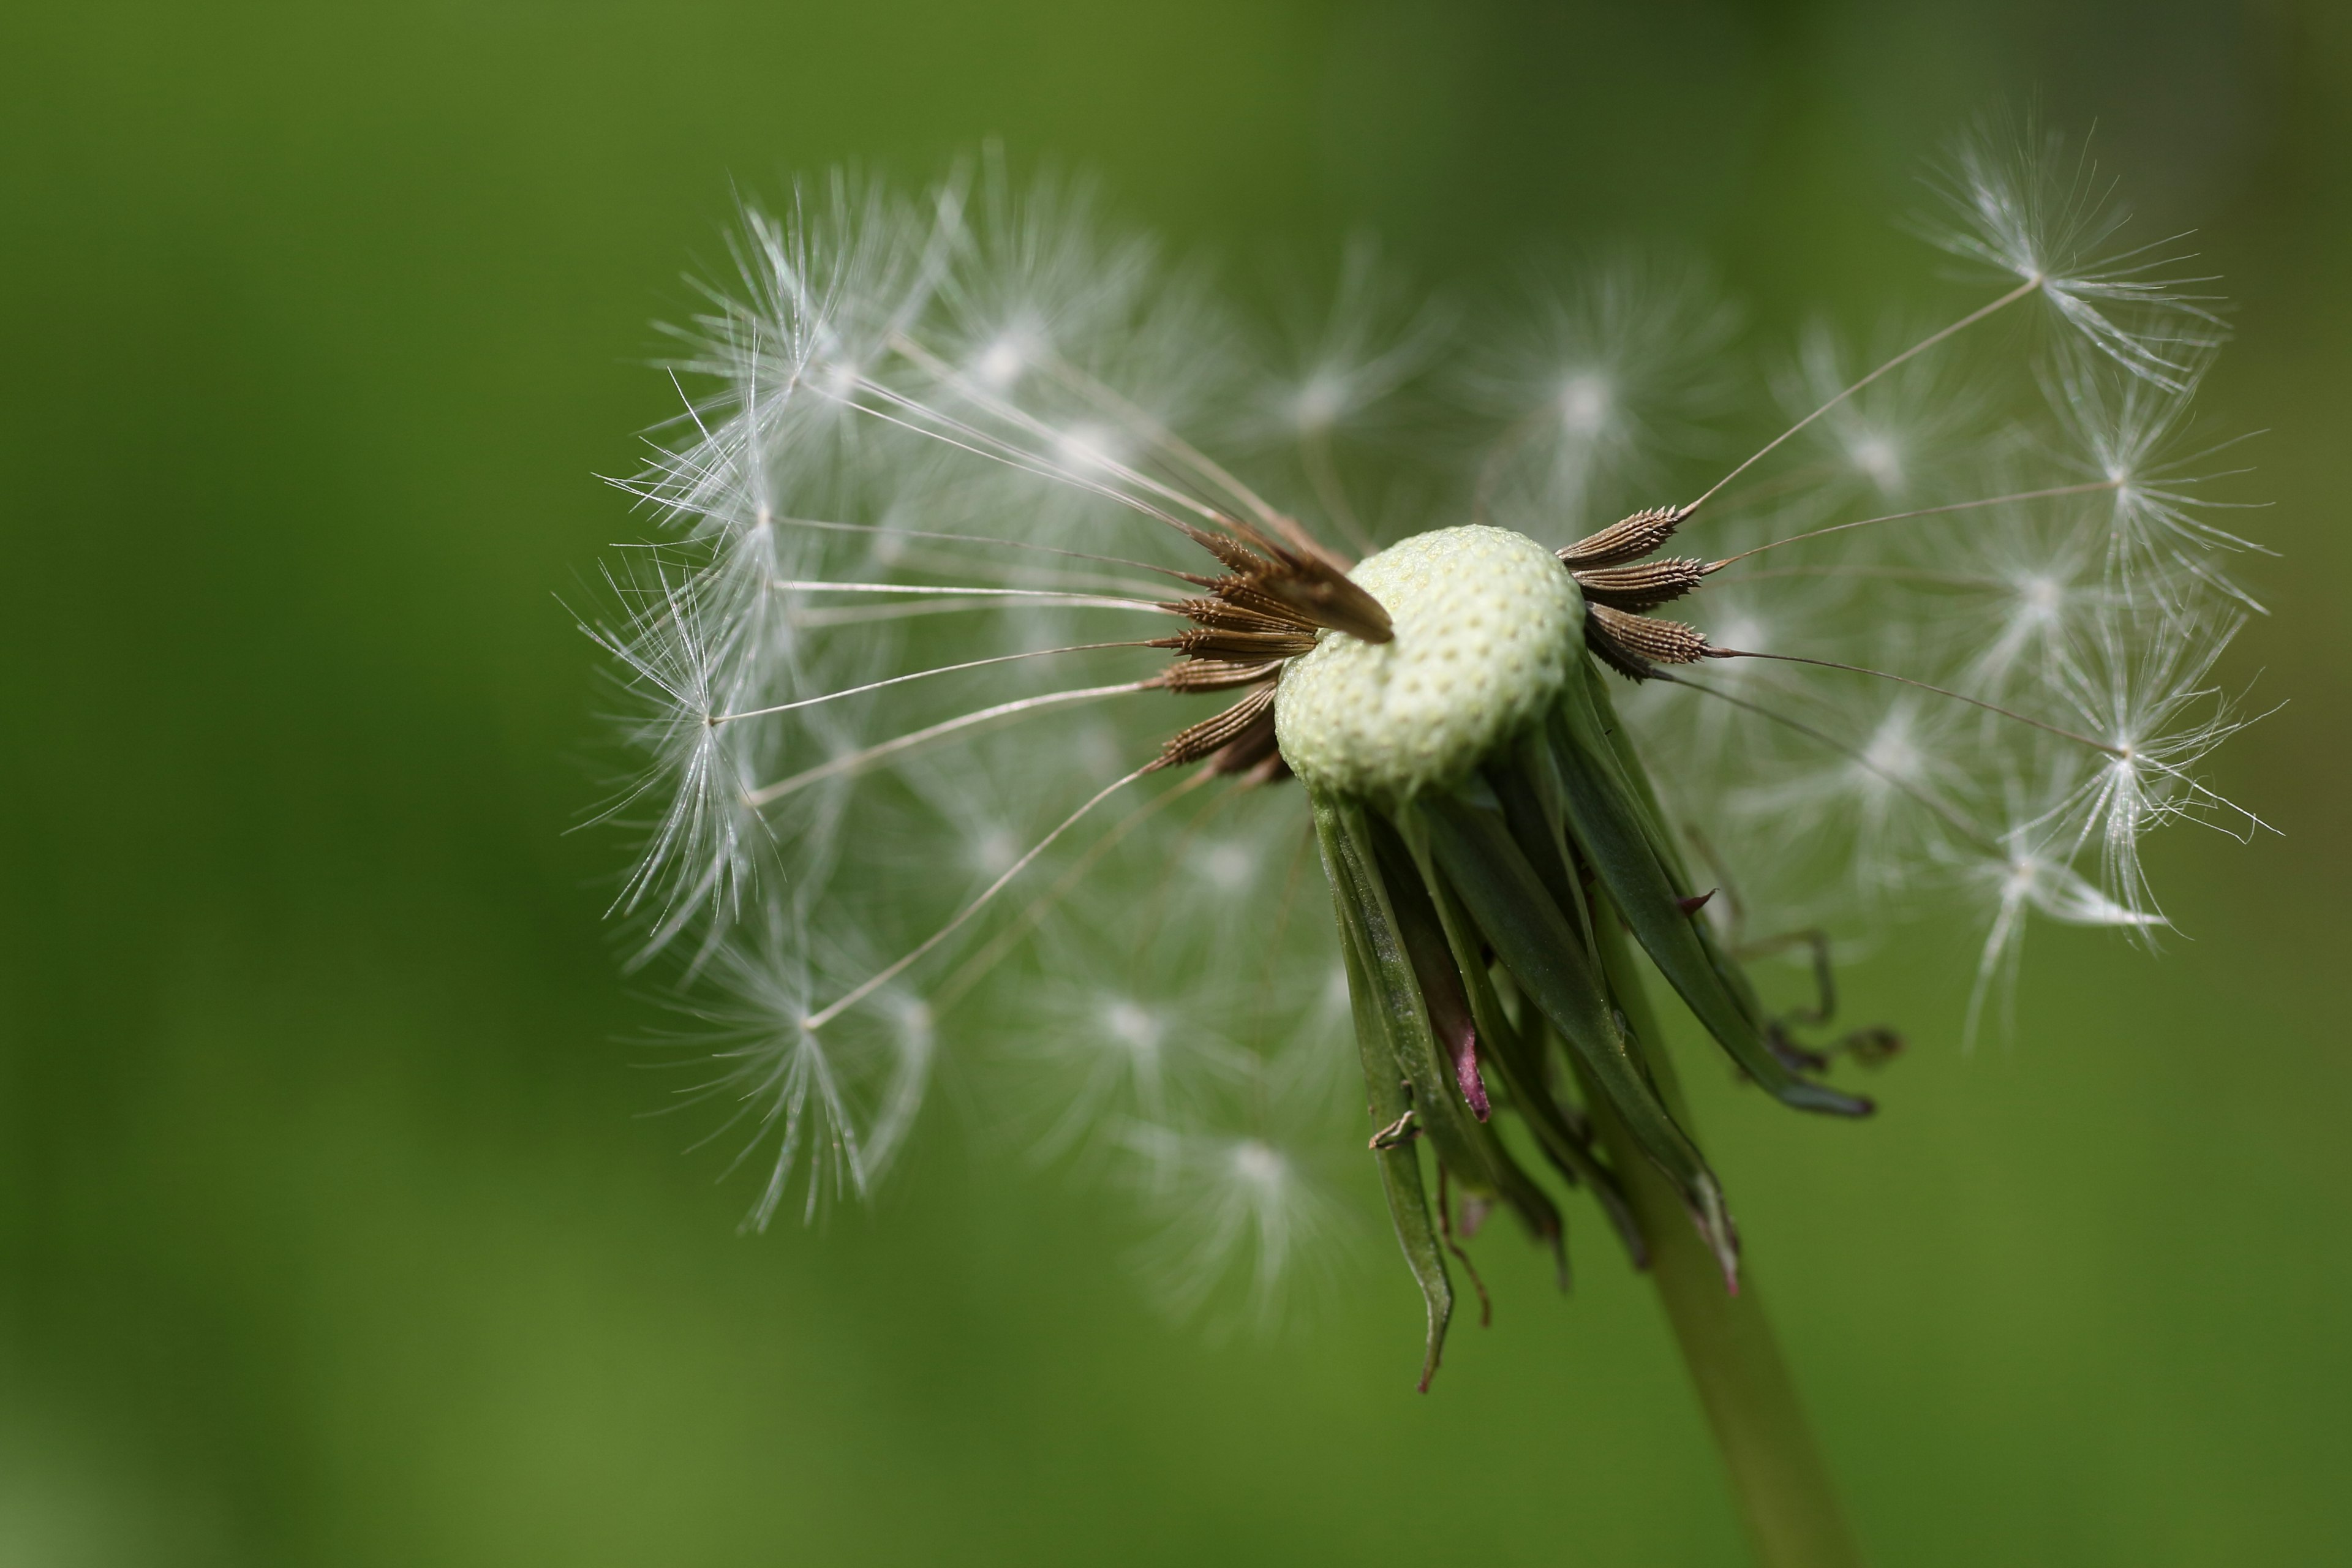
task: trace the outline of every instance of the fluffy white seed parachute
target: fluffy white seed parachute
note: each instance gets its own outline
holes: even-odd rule
[[[609,572],[614,606],[593,626],[625,690],[642,771],[606,815],[643,834],[617,900],[639,960],[673,954],[719,1058],[686,1092],[733,1103],[733,1133],[768,1170],[753,1220],[869,1193],[912,1134],[934,1060],[962,1058],[982,1105],[1045,1156],[1123,1164],[1171,1229],[1152,1252],[1178,1303],[1262,1322],[1312,1242],[1348,1232],[1325,1172],[1351,1173],[1364,1132],[1328,904],[1293,767],[1357,789],[1403,792],[1444,784],[1543,702],[1596,626],[1667,648],[1622,707],[1734,945],[1817,929],[1849,937],[1958,900],[1985,934],[1955,1026],[2006,1017],[2023,931],[2035,919],[2150,933],[2163,923],[2137,858],[2144,835],[2173,818],[2254,826],[2198,778],[2200,761],[2240,722],[2210,674],[2249,600],[2228,573],[2248,542],[2216,520],[2214,441],[2189,414],[2218,333],[2156,248],[2133,248],[2086,161],[2034,137],[1963,146],[1937,239],[1995,276],[1863,352],[1824,325],[1738,373],[1737,317],[1692,266],[1621,255],[1544,265],[1511,301],[1457,311],[1351,247],[1333,303],[1259,341],[1196,272],[1105,223],[1083,184],[1012,181],[994,159],[915,198],[844,174],[743,218],[731,278],[677,331],[688,404],[630,480],[659,531]],[[1181,612],[1218,572],[1203,533],[1332,576],[1350,566],[1392,616],[1392,641]],[[1550,553],[1641,508],[1675,508],[1676,626],[1625,580]],[[1175,635],[1260,651],[1192,684],[1167,678]],[[1244,699],[1230,728],[1168,740]],[[1280,755],[1263,727],[1277,678]]]

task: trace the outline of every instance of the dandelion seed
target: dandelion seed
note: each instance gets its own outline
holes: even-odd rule
[[[2261,608],[2229,579],[2217,557],[2261,548],[2210,519],[2221,504],[2198,492],[2215,477],[2192,471],[2213,454],[2184,451],[2191,399],[2212,353],[2205,347],[2185,360],[2176,386],[2116,375],[2081,355],[2064,357],[2053,379],[2053,404],[2085,468],[2114,487],[2103,534],[2115,564],[2111,575],[2124,591],[2149,595],[2160,604],[2180,603],[2183,580],[2217,590],[2258,612]]]
[[[690,1037],[695,1045],[711,1048],[720,1074],[686,1091],[686,1101],[733,1101],[736,1109],[713,1137],[749,1122],[756,1131],[737,1160],[741,1164],[772,1143],[768,1177],[745,1224],[764,1230],[798,1173],[803,1180],[803,1217],[813,1219],[837,1198],[865,1196],[895,1159],[914,1122],[928,1081],[936,1039],[929,1010],[918,997],[897,995],[857,1027],[823,1035],[807,1026],[809,994],[827,967],[825,948],[810,941],[795,910],[772,902],[757,939],[730,940],[709,966],[709,981],[719,1000],[690,1009],[708,1032]]]
[[[1669,460],[1708,447],[1707,421],[1726,411],[1731,398],[1721,355],[1737,324],[1737,313],[1717,297],[1702,269],[1622,251],[1602,255],[1571,270],[1554,265],[1528,274],[1518,297],[1489,330],[1490,343],[1452,375],[1465,402],[1507,425],[1506,434],[1482,455],[1475,500],[1492,519],[1580,517],[1661,478]]]
[[[624,625],[591,626],[588,634],[616,661],[626,694],[641,710],[631,724],[634,742],[653,759],[649,766],[601,816],[618,817],[646,803],[658,808],[644,853],[614,907],[624,914],[647,916],[647,953],[667,944],[705,907],[727,916],[736,912],[755,879],[758,845],[767,829],[746,798],[753,756],[719,721],[742,686],[722,662],[717,640],[723,636],[694,585],[675,580],[657,565],[626,582],[607,578],[627,612]]]
[[[1980,858],[1969,867],[1969,878],[1989,892],[1993,908],[1962,1030],[1964,1046],[1975,1045],[1988,1004],[1997,1004],[2005,1023],[2012,1011],[2028,915],[2035,912],[2065,924],[2147,931],[2162,923],[2161,916],[2132,909],[2099,891],[2059,857],[2045,851],[2049,825],[2027,819],[2004,833],[2000,856]]]
[[[1859,356],[1825,327],[1816,325],[1804,334],[1796,365],[1776,377],[1780,405],[1794,419],[1820,406],[1830,410],[1810,431],[1833,473],[1842,473],[1881,500],[1895,502],[1938,479],[1929,468],[1958,464],[1963,471],[1950,477],[1962,486],[1977,480],[1966,466],[1983,463],[1992,445],[1970,429],[1983,418],[1977,395],[1952,366],[1931,356],[1913,358],[1853,398],[1839,397],[1840,391],[1858,379],[1867,365],[1888,358],[1905,342],[1917,340],[1924,333],[1883,331],[1877,354]],[[1840,486],[1820,479],[1786,493],[1824,505],[1840,500]]]
[[[2064,138],[2029,121],[2014,128],[1990,121],[1955,144],[1938,181],[1952,216],[1920,225],[1921,233],[1945,248],[2020,279],[2021,290],[2038,293],[2078,337],[2134,375],[2168,391],[2185,392],[2194,384],[2199,362],[2221,333],[2210,297],[2189,291],[2214,279],[2182,274],[2181,236],[2126,247],[2116,239],[2129,217],[2084,146],[2071,149]]]
[[[1297,1292],[1302,1271],[1315,1272],[1319,1250],[1345,1229],[1343,1212],[1297,1156],[1262,1137],[1186,1134],[1145,1123],[1129,1129],[1128,1143],[1147,1171],[1163,1227],[1145,1251],[1144,1264],[1171,1311],[1183,1319],[1201,1316],[1222,1296],[1231,1300],[1221,1320],[1211,1322],[1213,1333],[1245,1329],[1263,1334],[1278,1325],[1287,1297]]]

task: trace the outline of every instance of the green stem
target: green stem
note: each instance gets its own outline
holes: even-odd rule
[[[1858,1568],[1863,1558],[1843,1518],[1825,1461],[1806,1421],[1797,1391],[1747,1270],[1735,1297],[1668,1178],[1645,1156],[1602,1095],[1591,1095],[1588,1103],[1650,1248],[1654,1279],[1729,1475],[1731,1489],[1756,1557],[1767,1568]],[[1663,1035],[1620,925],[1604,906],[1596,910],[1595,934],[1613,989],[1676,1120],[1689,1131],[1690,1117],[1665,1057]]]

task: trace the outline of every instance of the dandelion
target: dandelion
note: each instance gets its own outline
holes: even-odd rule
[[[769,1174],[753,1218],[870,1192],[913,1131],[934,1057],[951,1052],[1017,1086],[1017,1123],[1042,1157],[1120,1165],[1160,1225],[1146,1269],[1178,1310],[1260,1326],[1348,1224],[1334,1153],[1360,1149],[1424,1305],[1423,1389],[1444,1345],[1474,1235],[1498,1210],[1569,1269],[1567,1193],[1588,1195],[1632,1262],[1654,1273],[1769,1561],[1844,1562],[1850,1548],[1750,1291],[1731,1205],[1682,1104],[1648,988],[1661,981],[1749,1084],[1791,1110],[1852,1119],[1873,1109],[1845,1079],[1899,1043],[1880,1027],[1831,1038],[1832,945],[1948,900],[1982,923],[1960,1029],[2009,1015],[2029,923],[2160,930],[2139,845],[2170,820],[2258,827],[2199,776],[2203,757],[2245,721],[2211,673],[2249,603],[2221,569],[2248,542],[2214,522],[2212,443],[2185,438],[2216,319],[2147,248],[2128,248],[2087,164],[2033,135],[2021,153],[1979,137],[1955,155],[1943,245],[2009,281],[1867,359],[1817,330],[1767,378],[1787,423],[1743,427],[1730,311],[1695,270],[1614,258],[1535,293],[1480,346],[1352,247],[1335,299],[1268,374],[1202,279],[1108,226],[1083,185],[1016,185],[997,156],[913,200],[845,176],[744,223],[735,281],[677,331],[697,390],[629,489],[663,530],[613,581],[619,611],[593,627],[632,700],[645,770],[609,813],[645,829],[617,903],[646,952],[680,952],[722,1070],[690,1094],[732,1100]],[[1393,438],[1443,395],[1485,434],[1467,461],[1422,443],[1418,483],[1350,455]],[[1776,951],[1813,956],[1812,999],[1773,1003],[1748,966]],[[1988,326],[2040,300],[2060,332],[2036,350]]]

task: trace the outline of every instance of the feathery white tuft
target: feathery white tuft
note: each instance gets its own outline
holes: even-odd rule
[[[2200,358],[2222,333],[2211,297],[2195,291],[2215,279],[2184,273],[2193,257],[2179,250],[2186,235],[2128,245],[2119,237],[2131,215],[2116,198],[2115,182],[2101,175],[2085,142],[2077,146],[2030,119],[2019,126],[1990,121],[1953,145],[1938,182],[1951,213],[1920,226],[1924,235],[1953,254],[1979,261],[2038,292],[2067,327],[2128,372],[2168,391],[2184,391],[2193,384]]]

